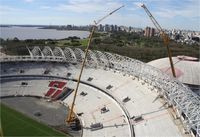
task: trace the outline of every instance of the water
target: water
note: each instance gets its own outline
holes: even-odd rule
[[[89,36],[89,32],[87,31],[79,31],[73,30],[67,31],[69,30],[64,30],[46,29],[39,29],[36,27],[0,27],[0,37],[4,39],[8,39],[6,38],[13,39],[15,37],[16,37],[21,40],[30,39],[61,39],[66,38],[70,36],[76,36],[81,38],[85,38]]]

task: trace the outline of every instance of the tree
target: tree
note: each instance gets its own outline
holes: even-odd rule
[[[0,44],[2,44],[5,40],[2,38],[0,38]]]
[[[13,40],[15,42],[19,42],[19,39],[16,37],[14,37]]]

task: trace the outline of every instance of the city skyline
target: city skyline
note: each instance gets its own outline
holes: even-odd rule
[[[145,11],[138,6],[142,3],[146,4],[146,5],[163,28],[168,29],[180,29],[193,30],[200,31],[199,23],[200,25],[200,1],[196,0],[185,0],[181,1],[175,0],[162,0],[164,1],[152,0],[139,1],[131,0],[126,1],[118,0],[107,0],[105,1],[97,0],[43,0],[1,0],[0,13],[0,24],[22,24],[45,25],[64,25],[68,24],[81,25],[85,25],[92,24],[94,20],[98,20],[100,18],[104,16],[114,9],[122,5],[126,6],[102,22],[102,24],[113,24],[143,28],[147,26],[154,27],[148,16],[146,15]]]

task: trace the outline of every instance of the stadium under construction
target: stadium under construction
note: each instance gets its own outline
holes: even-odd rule
[[[81,127],[81,136],[87,137],[94,136],[124,137],[151,136],[200,136],[200,97],[192,91],[188,87],[178,80],[156,68],[140,61],[127,57],[111,53],[98,51],[93,51],[89,50],[86,60],[85,68],[81,79],[74,110],[75,115],[79,119]],[[30,55],[24,56],[11,56],[5,55],[0,57],[1,67],[1,98],[22,96],[25,97],[30,96],[39,97],[46,101],[57,102],[68,107],[71,106],[73,98],[73,91],[76,85],[78,74],[80,70],[81,64],[84,58],[84,51],[78,48],[66,48],[62,49],[59,47],[51,48],[47,46],[43,48],[37,46],[29,50]]]

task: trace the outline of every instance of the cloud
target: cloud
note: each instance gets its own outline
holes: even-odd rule
[[[23,0],[28,3],[31,3],[35,0]]]
[[[47,6],[41,6],[40,9],[51,9],[53,7]]]
[[[1,5],[0,8],[0,15],[5,15],[15,13],[24,11],[22,9],[14,8],[9,6],[3,5]]]
[[[152,12],[159,16],[165,18],[173,18],[177,16],[182,17],[189,18],[187,19],[194,17],[199,17],[200,15],[200,11],[199,7],[200,1],[196,0],[186,0],[182,1],[177,1],[175,4],[174,1],[170,1],[160,2],[154,3],[157,5],[153,5],[156,7]]]
[[[0,14],[1,18],[3,18],[0,22],[4,21],[8,23],[20,22],[24,23],[31,22],[39,24],[44,23],[49,24],[50,21],[54,24],[87,24],[91,23],[94,19],[98,19],[106,15],[110,12],[116,8],[120,7],[122,4],[126,7],[121,9],[111,16],[105,19],[102,23],[125,25],[146,27],[145,26],[153,25],[143,9],[139,7],[141,3],[139,2],[144,2],[150,11],[158,21],[163,27],[174,26],[180,26],[188,28],[195,27],[199,30],[198,25],[199,27],[200,10],[199,6],[200,2],[199,0],[155,0],[21,0],[10,3],[9,1],[4,0],[0,7]],[[24,6],[25,1],[28,5]]]
[[[189,18],[196,17],[200,17],[200,14],[197,14],[200,12],[197,10],[195,10],[194,6],[191,10],[190,8],[183,9],[179,10],[181,9],[172,9],[174,10],[170,9],[161,9],[155,12],[155,14],[156,14],[161,17],[168,18],[173,18],[177,16]]]
[[[58,10],[63,11],[61,10],[69,11],[77,13],[93,13],[102,12],[106,12],[110,10],[118,7],[122,5],[122,3],[109,0],[101,1],[103,0],[69,0],[67,4],[60,4],[55,8]]]
[[[145,17],[145,14],[130,14],[132,13],[126,14],[121,14],[118,12],[115,14],[114,14],[108,18],[104,21],[103,20],[102,24],[115,24],[119,25],[132,26],[136,27],[151,26],[151,27],[153,26],[150,20],[148,19],[150,18]]]
[[[139,10],[142,9],[141,6],[143,3],[139,2],[134,2],[129,5],[125,5],[127,6],[126,9],[132,12],[133,11]]]
[[[138,2],[134,2],[133,4],[138,7],[142,7],[140,6],[144,3]]]

